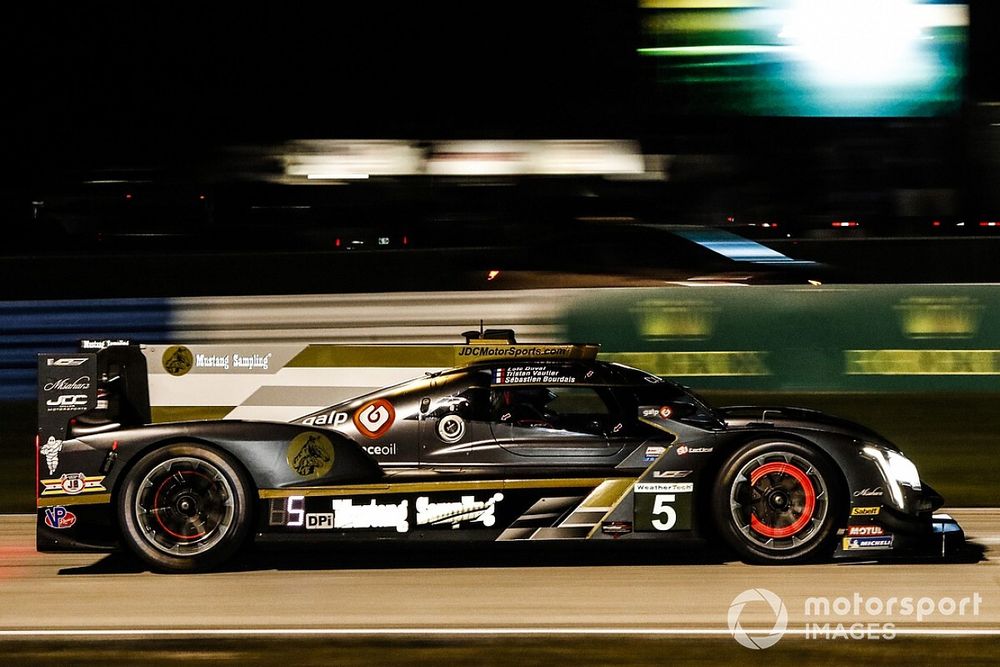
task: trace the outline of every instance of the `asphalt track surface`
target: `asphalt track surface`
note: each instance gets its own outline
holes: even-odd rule
[[[163,575],[146,572],[122,555],[38,554],[34,548],[34,518],[29,515],[0,515],[0,640],[85,637],[150,638],[207,634],[222,637],[342,636],[532,636],[640,635],[728,637],[727,613],[734,598],[746,589],[761,588],[777,593],[787,607],[789,633],[801,633],[806,623],[891,622],[900,636],[1000,637],[1000,509],[958,509],[951,511],[983,556],[962,562],[820,564],[789,567],[752,566],[682,549],[580,548],[587,545],[513,545],[525,549],[501,549],[496,545],[404,548],[390,545],[305,553],[298,551],[254,552],[240,559],[230,571],[196,575]],[[930,614],[872,613],[863,607],[869,599],[909,598],[931,600],[936,607]],[[861,613],[807,615],[806,598],[862,598]],[[770,628],[776,617],[765,603],[746,605],[739,620],[744,627]],[[941,600],[952,599],[958,605],[968,597],[965,613],[941,611]]]

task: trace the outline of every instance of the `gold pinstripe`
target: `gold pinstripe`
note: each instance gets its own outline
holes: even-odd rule
[[[607,481],[607,478],[568,478],[564,479],[492,480],[424,482],[318,487],[303,487],[276,489],[260,489],[258,493],[261,499],[278,498],[293,496],[339,496],[385,494],[422,493],[445,491],[488,489],[562,488],[581,487],[596,487]],[[635,479],[630,478],[626,480],[631,485]]]
[[[35,505],[39,508],[57,506],[105,504],[110,504],[111,500],[111,493],[105,493],[103,494],[94,494],[83,496],[69,496],[38,498]]]

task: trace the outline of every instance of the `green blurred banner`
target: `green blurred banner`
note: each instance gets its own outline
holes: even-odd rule
[[[601,358],[639,367],[699,388],[810,391],[1000,391],[1000,285],[885,285],[857,286],[711,286],[605,291],[580,301],[568,312],[566,326],[570,340],[601,343]]]

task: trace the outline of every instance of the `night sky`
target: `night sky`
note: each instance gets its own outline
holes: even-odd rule
[[[242,3],[206,9],[207,3],[80,5],[53,4],[12,11],[0,25],[5,100],[5,198],[68,169],[153,162],[196,165],[213,147],[301,138],[581,137],[667,139],[663,150],[698,150],[699,139],[746,135],[751,151],[760,136],[781,138],[792,121],[778,121],[761,130],[738,119],[672,117],[651,105],[647,72],[635,51],[640,36],[636,3],[610,0],[605,2],[453,3],[284,3],[260,9]],[[968,100],[990,100],[1000,91],[997,2],[973,2]],[[683,143],[691,129],[701,133],[692,145]]]
[[[190,3],[128,9],[63,5],[48,12],[38,11],[6,24],[7,108],[13,112],[12,138],[33,149],[96,148],[101,152],[303,137],[399,136],[405,137],[629,134],[636,106],[635,17],[627,2],[546,4],[545,12],[506,4],[370,3],[371,9],[331,11],[317,3],[255,9],[243,4],[230,11],[208,10]]]

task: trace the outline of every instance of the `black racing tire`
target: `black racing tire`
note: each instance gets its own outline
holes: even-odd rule
[[[227,454],[207,445],[186,443],[158,448],[141,457],[127,473],[117,496],[117,511],[124,542],[128,549],[153,570],[164,572],[198,572],[216,568],[233,556],[248,540],[251,523],[250,492],[252,485],[243,469]]]
[[[832,553],[838,529],[844,518],[844,484],[840,472],[826,455],[814,448],[797,442],[780,440],[761,440],[746,444],[733,453],[721,467],[716,478],[712,506],[714,522],[723,540],[746,562],[761,564],[787,564],[813,561],[828,558]]]

